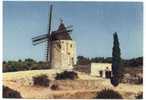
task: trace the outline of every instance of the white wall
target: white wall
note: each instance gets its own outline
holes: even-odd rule
[[[52,54],[51,52],[52,58],[51,67],[57,69],[69,69],[74,67],[72,66],[76,64],[76,46],[75,41],[69,40],[57,40],[52,42],[52,46],[51,50],[52,48]],[[58,46],[59,44],[60,46],[60,47]],[[72,60],[73,58],[73,62]]]
[[[98,72],[103,71],[103,77],[105,77],[105,72],[107,69],[108,66],[108,70],[111,71],[112,71],[111,67],[111,63],[91,63],[91,75],[94,76],[100,76],[100,73]]]

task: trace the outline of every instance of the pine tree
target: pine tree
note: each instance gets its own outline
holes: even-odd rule
[[[113,35],[114,40],[113,44],[112,57],[112,74],[111,83],[115,86],[117,86],[121,80],[122,76],[121,60],[121,51],[120,50],[118,36],[116,31]]]

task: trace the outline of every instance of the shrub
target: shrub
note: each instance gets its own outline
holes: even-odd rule
[[[50,64],[47,62],[43,62],[41,61],[37,62],[32,59],[28,58],[28,59],[23,60],[25,61],[20,60],[16,61],[6,61],[8,62],[4,61],[3,62],[3,72],[12,72],[19,71],[32,70],[47,69],[51,68]]]
[[[77,73],[73,71],[65,71],[61,73],[57,73],[56,77],[54,78],[57,80],[62,80],[69,79],[74,80],[72,79],[77,79],[78,77]]]
[[[33,84],[39,86],[49,86],[50,80],[49,80],[47,75],[42,74],[42,75],[37,76],[33,77]]]
[[[21,98],[21,96],[19,92],[12,89],[8,87],[4,86],[3,87],[3,98]]]
[[[111,89],[103,89],[102,91],[98,92],[96,97],[94,98],[99,99],[122,99],[122,97],[118,92]]]
[[[138,99],[143,99],[143,92],[140,93],[135,96],[137,100]]]
[[[142,77],[138,77],[138,81],[137,84],[143,84],[143,78]]]
[[[59,90],[59,86],[57,84],[53,84],[51,87],[52,90]]]
[[[114,86],[118,86],[119,82],[117,78],[118,77],[111,77],[110,80],[112,85]]]

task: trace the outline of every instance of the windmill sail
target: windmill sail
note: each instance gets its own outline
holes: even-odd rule
[[[50,8],[49,20],[49,24],[48,35],[47,48],[47,50],[46,61],[50,61],[51,63],[51,40],[50,42],[51,34],[51,25],[52,15],[52,11],[53,5],[51,5]]]
[[[53,7],[51,4],[49,14],[48,29],[48,33],[46,34],[40,35],[33,38],[32,39],[32,43],[33,45],[37,45],[43,43],[43,42],[47,42],[46,55],[45,55],[46,57],[46,61],[51,63],[52,59],[51,55],[52,51],[51,52],[52,48],[51,50],[52,45],[52,41],[56,40],[57,39],[66,39],[64,40],[69,39],[71,39],[71,37],[67,34],[73,31],[72,28],[73,26],[72,25],[65,27],[63,23],[63,21],[61,21],[61,26],[57,29],[59,30],[53,31],[51,31],[51,27],[52,15],[52,11]],[[58,47],[60,47],[59,44]]]
[[[48,39],[48,34],[42,34],[44,35],[40,35],[33,38],[32,39],[33,44],[35,44],[35,42],[36,42]],[[72,28],[71,30],[72,26],[69,26],[65,28],[68,30],[62,30],[55,32],[54,30],[54,33],[59,33],[68,32],[72,32]]]

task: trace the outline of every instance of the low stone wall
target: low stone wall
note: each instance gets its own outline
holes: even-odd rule
[[[112,88],[112,84],[111,86],[109,80],[104,81],[100,79],[98,80],[56,80],[52,81],[52,84],[54,84],[58,85],[60,90],[73,90],[78,89],[78,90],[82,89],[83,90],[88,90],[86,89],[91,90],[99,90],[97,89],[101,88],[99,89],[107,87],[109,88]]]

